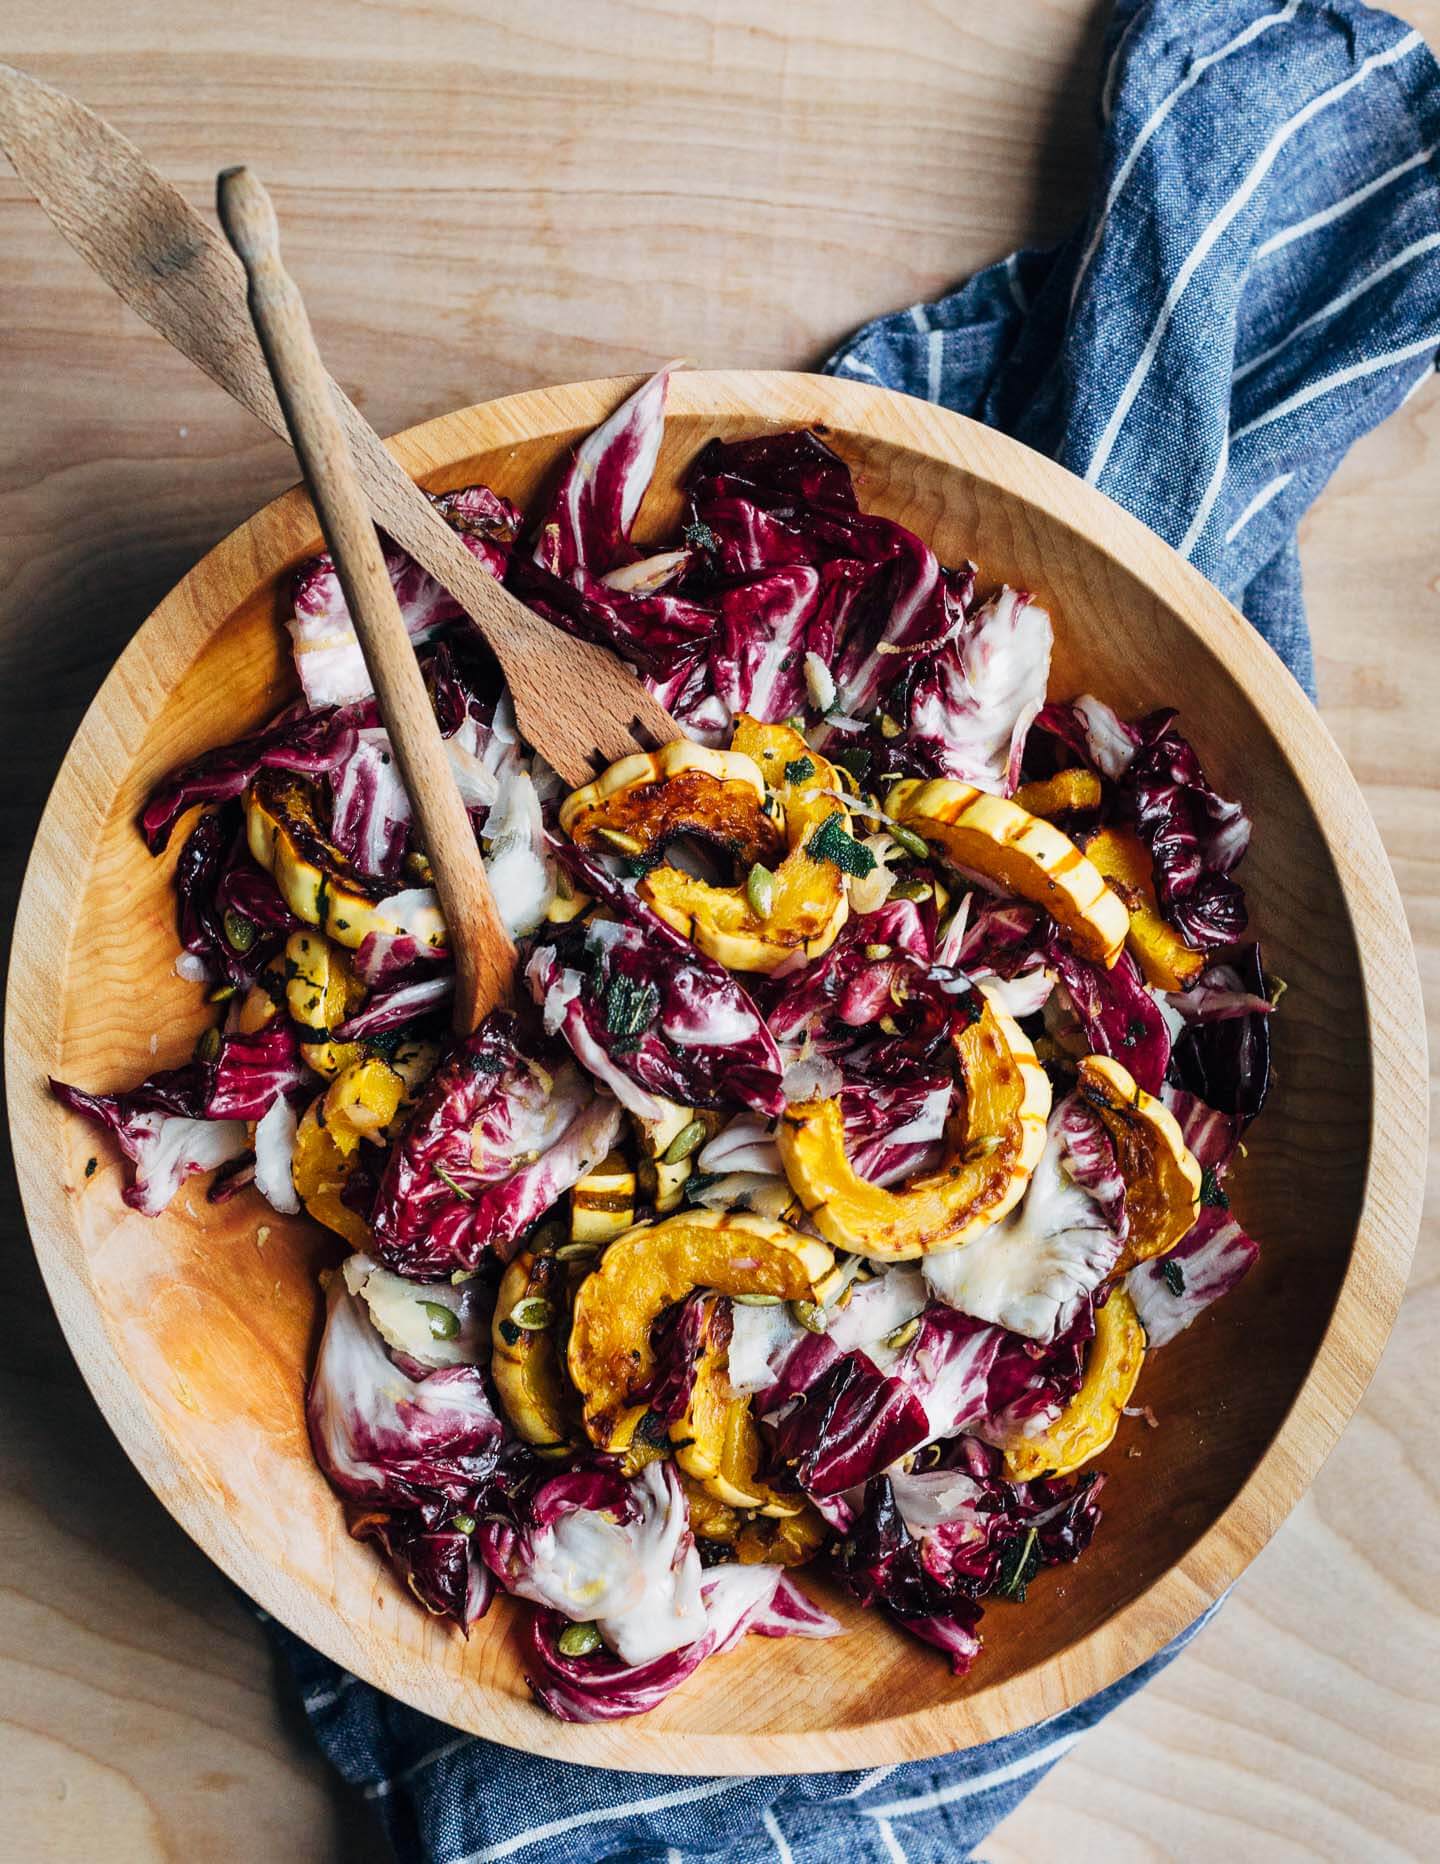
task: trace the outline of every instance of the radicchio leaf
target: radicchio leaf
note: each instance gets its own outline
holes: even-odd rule
[[[278,949],[283,935],[299,923],[290,912],[272,878],[253,865],[238,808],[226,807],[203,814],[187,837],[177,860],[174,877],[181,944],[203,964],[206,975],[248,988]]]
[[[1050,937],[1046,961],[1057,971],[1084,1032],[1088,1052],[1108,1056],[1120,1062],[1144,1091],[1158,1096],[1170,1061],[1171,1043],[1164,1015],[1145,985],[1135,959],[1126,951],[1108,969],[1069,950],[1057,936]]]
[[[495,1579],[476,1555],[472,1534],[452,1525],[428,1526],[424,1514],[373,1510],[359,1514],[350,1527],[354,1538],[374,1540],[416,1599],[433,1615],[449,1619],[466,1631],[487,1612],[496,1590]]]
[[[1181,1083],[1218,1112],[1235,1116],[1246,1124],[1259,1113],[1268,1091],[1271,1053],[1270,1016],[1258,1010],[1258,1006],[1238,1016],[1194,1022],[1176,1043],[1174,1061]],[[1211,967],[1200,978],[1200,988],[1258,1000],[1266,999],[1266,986],[1259,944],[1246,946],[1231,963]]]
[[[807,1492],[820,1497],[837,1496],[931,1439],[953,1434],[986,1409],[990,1369],[1001,1341],[998,1330],[934,1303],[918,1317],[918,1326],[903,1347],[887,1352],[872,1350],[843,1352],[829,1335],[816,1335],[789,1356],[777,1384],[756,1405],[768,1407],[775,1451]]]
[[[484,1559],[506,1590],[577,1622],[594,1622],[608,1649],[626,1666],[645,1665],[705,1638],[708,1623],[701,1597],[701,1570],[683,1490],[672,1463],[651,1463],[631,1481],[594,1471],[578,1484],[565,1474],[541,1486],[515,1527],[491,1518],[479,1530]]]
[[[1008,797],[1018,785],[1026,734],[1044,702],[1053,636],[1049,615],[1023,592],[1006,588],[964,619],[953,638],[940,650],[924,653],[909,690],[907,742],[919,770]]]
[[[599,862],[565,850],[585,892],[599,896],[619,918],[539,935],[525,974],[549,1033],[561,1032],[589,1073],[606,1083],[628,1109],[642,1120],[662,1117],[664,1101],[700,1107],[742,1104],[773,1118],[782,1110],[781,1063],[775,1043],[756,1004],[733,976],[658,918],[636,895],[617,884]]]
[[[771,1637],[790,1635],[826,1637],[840,1634],[838,1623],[803,1600],[782,1568],[762,1565],[722,1565],[709,1570],[701,1583],[707,1629],[696,1642],[645,1664],[628,1666],[605,1650],[577,1659],[563,1655],[557,1642],[567,1620],[555,1613],[537,1612],[523,1634],[527,1680],[539,1700],[555,1715],[568,1721],[609,1721],[644,1713],[656,1706],[709,1658],[730,1651],[748,1631]]]
[[[836,1574],[862,1605],[878,1605],[918,1636],[946,1651],[961,1675],[980,1647],[973,1631],[981,1616],[978,1599],[993,1594],[1022,1599],[1029,1576],[1039,1568],[1076,1559],[1089,1543],[1100,1515],[1096,1502],[1101,1479],[1089,1476],[1021,1484],[1006,1483],[998,1474],[998,1457],[963,1438],[917,1472],[883,1474],[867,1484],[862,1511],[840,1539],[832,1561]]]
[[[92,1095],[53,1079],[49,1082],[53,1095],[69,1110],[89,1118],[111,1131],[134,1168],[133,1180],[122,1192],[123,1202],[147,1217],[161,1214],[185,1178],[212,1170],[249,1153],[247,1125],[241,1120],[210,1120],[164,1111],[162,1098],[148,1091],[149,1084],[126,1095]]]
[[[150,794],[138,822],[150,853],[162,852],[179,817],[194,806],[237,799],[263,767],[316,776],[330,772],[352,749],[356,728],[375,722],[368,707],[311,712],[295,704],[257,732],[210,751],[169,773]]]
[[[1208,783],[1192,745],[1174,728],[1172,712],[1157,712],[1138,726],[1143,743],[1125,774],[1125,790],[1134,807],[1136,827],[1149,850],[1161,909],[1190,946],[1200,951],[1236,943],[1248,920],[1242,891],[1229,876],[1247,849],[1252,825],[1241,804],[1222,798]]]
[[[1206,1207],[1182,1241],[1165,1256],[1144,1262],[1130,1271],[1124,1283],[1144,1327],[1150,1349],[1164,1346],[1192,1323],[1205,1308],[1234,1288],[1258,1259],[1259,1249],[1225,1207]]]
[[[1105,1128],[1075,1094],[1051,1110],[1045,1146],[1020,1203],[1014,1210],[959,1248],[932,1252],[923,1259],[923,1273],[937,1294],[960,1311],[1042,1344],[1065,1332],[1117,1262],[1125,1223],[1123,1184]]]
[[[390,1508],[465,1508],[495,1469],[503,1432],[478,1369],[464,1364],[411,1377],[389,1354],[362,1301],[338,1274],[332,1276],[327,1293],[327,1320],[307,1398],[307,1423],[317,1462],[337,1491],[347,1499]]]
[[[521,1051],[515,1019],[498,1010],[444,1059],[423,1088],[384,1169],[373,1219],[377,1253],[386,1266],[421,1280],[475,1268],[489,1251],[508,1261],[521,1235],[610,1148],[622,1122],[619,1106],[598,1097],[572,1064],[546,1065]]]
[[[365,699],[373,690],[334,565],[328,555],[313,559],[297,572],[293,596],[294,616],[286,623],[293,640],[295,663],[307,705],[313,709]],[[458,532],[462,542],[490,574],[502,578],[520,519],[514,507],[484,486],[474,486],[431,501]],[[383,545],[386,568],[410,638],[417,646],[431,638],[442,626],[464,619],[464,611],[447,590],[396,545]]]

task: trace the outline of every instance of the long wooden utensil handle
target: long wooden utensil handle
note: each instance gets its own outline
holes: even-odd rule
[[[331,383],[319,354],[301,295],[281,262],[277,219],[267,191],[247,168],[222,172],[217,190],[220,219],[246,270],[251,315],[324,532],[424,841],[446,922],[457,973],[453,1026],[464,1035],[509,993],[516,953],[496,909],[474,832],[455,779],[336,412]]]
[[[68,96],[0,62],[0,144],[63,235],[133,308],[261,421],[285,438],[288,426],[242,306],[244,280],[232,254],[202,217],[113,127]],[[680,728],[629,667],[602,648],[564,634],[534,614],[482,569],[334,382],[330,388],[371,513],[384,530],[444,586],[470,615],[501,663],[522,733],[572,786],[584,783],[603,765],[638,749],[682,736]]]

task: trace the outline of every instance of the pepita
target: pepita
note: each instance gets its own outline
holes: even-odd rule
[[[511,1310],[508,1318],[513,1325],[524,1331],[544,1331],[554,1323],[555,1311],[551,1303],[542,1296],[530,1296],[517,1303]]]

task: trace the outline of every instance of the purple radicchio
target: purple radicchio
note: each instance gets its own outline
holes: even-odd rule
[[[705,1108],[740,1103],[768,1116],[777,1116],[783,1105],[780,1058],[763,1016],[743,987],[724,967],[701,953],[596,863],[566,850],[587,892],[598,895],[619,917],[568,927],[536,944],[524,975],[542,1012],[547,1033],[561,1033],[587,1071],[609,1088],[629,1111],[642,1120],[663,1118],[666,1101]]]
[[[132,1092],[118,1095],[93,1095],[52,1079],[50,1089],[65,1108],[91,1119],[111,1132],[134,1167],[132,1182],[122,1191],[123,1202],[146,1216],[156,1216],[166,1209],[182,1182],[190,1176],[211,1171],[248,1153],[250,1136],[242,1120],[208,1120],[168,1109],[165,1094],[148,1082]]]
[[[1224,799],[1210,785],[1191,744],[1174,729],[1172,712],[1159,712],[1142,721],[1138,729],[1144,742],[1126,772],[1124,783],[1139,834],[1149,850],[1161,909],[1192,948],[1202,951],[1235,943],[1248,922],[1242,889],[1230,876],[1248,848],[1252,824],[1240,804]]]
[[[678,1474],[668,1461],[649,1465],[630,1481],[608,1468],[561,1474],[542,1484],[519,1510],[518,1526],[492,1517],[479,1529],[483,1556],[505,1590],[576,1622],[593,1622],[607,1648],[627,1666],[642,1666],[703,1639],[708,1625],[701,1597],[701,1567]]]
[[[910,688],[907,740],[917,766],[927,773],[970,784],[999,795],[1011,795],[1017,786],[1028,728],[1043,704],[1049,673],[1052,632],[1049,615],[1023,592],[1006,588],[962,620],[952,639],[937,651],[923,651]]]
[[[89,1118],[111,1131],[134,1167],[133,1180],[122,1193],[125,1203],[145,1215],[156,1216],[166,1208],[185,1178],[235,1163],[250,1153],[248,1122],[262,1122],[272,1107],[313,1078],[299,1055],[296,1037],[287,1026],[248,1035],[223,1036],[217,1058],[211,1061],[193,1060],[182,1067],[157,1073],[132,1090],[112,1095],[93,1095],[52,1079],[51,1090],[66,1108]]]
[[[327,554],[310,561],[297,572],[293,596],[294,616],[286,623],[292,637],[295,662],[306,703],[313,710],[368,698],[373,689],[333,563]],[[433,500],[441,514],[458,531],[463,544],[491,575],[502,578],[520,519],[513,505],[482,486],[474,486]],[[464,612],[447,591],[396,545],[384,545],[386,567],[410,638],[417,646],[431,639],[441,627],[464,619]]]
[[[831,1335],[811,1335],[814,1345],[800,1345],[787,1357],[776,1384],[755,1403],[757,1411],[764,1407],[777,1459],[790,1467],[801,1487],[819,1498],[839,1495],[928,1441],[955,1433],[986,1410],[990,1369],[1001,1340],[997,1330],[936,1303],[923,1308],[912,1334],[906,1325],[899,1333],[904,1345],[888,1346],[883,1341],[845,1352]]]
[[[727,1564],[710,1569],[700,1582],[706,1629],[696,1642],[642,1664],[630,1666],[604,1649],[579,1658],[565,1655],[558,1645],[567,1620],[557,1612],[537,1611],[522,1637],[527,1680],[539,1700],[560,1719],[579,1722],[619,1720],[651,1710],[709,1659],[732,1650],[745,1635],[827,1637],[841,1635],[841,1625],[810,1602],[787,1573],[775,1566]]]
[[[1221,1113],[1187,1090],[1167,1082],[1162,1091],[1163,1102],[1177,1120],[1185,1144],[1203,1170],[1209,1168],[1220,1179],[1231,1164],[1247,1123],[1238,1115]]]
[[[1124,1283],[1146,1332],[1149,1348],[1163,1347],[1188,1326],[1211,1304],[1235,1287],[1258,1259],[1259,1249],[1224,1206],[1203,1207],[1196,1223],[1178,1245],[1165,1256],[1146,1261],[1131,1270]]]
[[[1083,1052],[1115,1058],[1147,1093],[1158,1095],[1170,1064],[1171,1044],[1165,1016],[1144,982],[1134,958],[1126,951],[1108,969],[1069,950],[1058,936],[1050,937],[1046,959],[1057,973],[1065,992],[1064,1002],[1078,1020]]]
[[[284,936],[298,925],[270,875],[257,867],[250,856],[238,808],[225,807],[205,813],[196,823],[181,848],[174,874],[180,938],[186,952],[197,961],[193,975],[221,979],[240,988],[252,983],[280,946]]]
[[[157,854],[164,850],[179,816],[197,805],[230,801],[238,797],[263,767],[311,776],[327,774],[350,752],[358,725],[375,723],[369,707],[309,712],[297,702],[257,732],[208,752],[169,773],[150,794],[138,822],[149,852]]]
[[[387,1160],[373,1216],[377,1253],[386,1266],[418,1279],[436,1279],[476,1267],[488,1252],[508,1261],[523,1233],[610,1148],[622,1122],[619,1106],[596,1093],[571,1062],[550,1066],[521,1050],[514,1018],[497,1011],[443,1060],[423,1089]]]
[[[1081,1386],[1095,1328],[1094,1303],[1088,1299],[1080,1303],[1068,1328],[1047,1344],[1038,1344],[1013,1333],[1004,1334],[991,1368],[984,1419],[972,1426],[973,1433],[988,1442],[1003,1443],[1012,1438],[1017,1428],[1035,1420],[1052,1422]]]
[[[1271,1047],[1268,998],[1259,944],[1244,947],[1230,963],[1213,966],[1199,980],[1198,990],[1223,994],[1239,1012],[1215,1018],[1201,1018],[1189,1024],[1175,1044],[1174,1069],[1181,1084],[1217,1111],[1238,1118],[1244,1126],[1260,1112],[1269,1086]]]
[[[1046,704],[1037,716],[1030,743],[1037,751],[1049,749],[1050,757],[1037,761],[1032,772],[1027,758],[1027,773],[1046,776],[1072,758],[1113,782],[1121,781],[1142,744],[1141,731],[1121,719],[1107,703],[1087,693],[1072,701]]]
[[[977,1600],[990,1595],[1023,1601],[1028,1584],[1042,1567],[1073,1561],[1088,1545],[1099,1519],[1097,1497],[1102,1479],[1090,1476],[1022,1484],[1007,1483],[998,1474],[998,1457],[970,1439],[962,1439],[920,1470],[877,1477],[867,1486],[862,1510],[838,1543],[832,1564],[837,1576],[863,1605],[878,1605],[918,1636],[946,1651],[957,1674],[963,1674],[980,1648],[974,1630],[982,1614]]]
[[[504,1433],[477,1367],[458,1365],[436,1370],[418,1366],[413,1376],[389,1352],[362,1299],[350,1291],[343,1276],[334,1275],[328,1288],[326,1324],[307,1398],[307,1423],[317,1462],[337,1491],[348,1500],[400,1510],[423,1510],[431,1527],[458,1509],[472,1512],[476,1498],[495,1470]]]
[[[1116,1264],[1125,1232],[1124,1187],[1109,1137],[1095,1113],[1074,1093],[1051,1110],[1045,1146],[1020,1203],[1009,1214],[958,1249],[932,1252],[923,1259],[924,1276],[937,1295],[960,1311],[1044,1345],[1064,1333]]]
[[[455,1524],[466,1517],[454,1514],[431,1527],[424,1513],[368,1509],[355,1517],[350,1529],[354,1538],[373,1540],[416,1599],[434,1616],[450,1619],[464,1631],[484,1616],[496,1592],[495,1579],[477,1555],[472,1534]]]
[[[848,923],[826,957],[772,987],[770,1028],[787,1053],[800,1050],[838,1061],[847,1081],[904,1083],[929,1089],[941,1075],[953,1075],[953,1046],[956,1036],[983,1012],[983,1000],[967,976],[948,966],[929,962],[934,926],[910,901],[896,901]],[[876,1033],[882,1015],[894,1033]]]

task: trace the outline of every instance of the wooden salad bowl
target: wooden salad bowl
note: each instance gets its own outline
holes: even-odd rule
[[[533,1704],[521,1674],[512,1608],[502,1599],[468,1639],[427,1616],[346,1528],[342,1508],[311,1459],[302,1401],[320,1313],[316,1271],[341,1258],[340,1241],[304,1218],[280,1218],[252,1192],[213,1206],[196,1180],[154,1221],[124,1207],[116,1148],[47,1096],[47,1074],[105,1091],[184,1059],[209,1016],[198,988],[177,976],[171,872],[182,834],[160,860],[146,854],[134,818],[150,786],[175,764],[257,726],[295,690],[281,619],[291,570],[321,545],[304,493],[287,492],[219,544],[148,618],[106,680],[72,744],[41,822],[17,918],[5,1043],[15,1156],[35,1249],[72,1350],[103,1412],[145,1479],[188,1533],[259,1605],[357,1675],[455,1727],[573,1762],[675,1773],[811,1771],[901,1762],[979,1743],[1064,1710],[1151,1656],[1234,1581],[1299,1499],[1360,1399],[1397,1312],[1418,1221],[1426,1148],[1427,1070],[1417,973],[1397,889],[1361,794],[1326,729],[1283,666],[1215,589],[1136,520],[1024,446],[926,403],[859,384],[786,373],[694,373],[672,379],[664,447],[639,534],[660,534],[675,520],[679,476],[704,440],[816,423],[857,471],[861,504],[913,526],[948,563],[974,557],[985,579],[1034,590],[1057,624],[1053,695],[1092,689],[1128,716],[1173,703],[1219,790],[1244,798],[1256,822],[1243,880],[1268,969],[1290,985],[1274,1025],[1274,1088],[1233,1179],[1237,1214],[1262,1247],[1249,1279],[1146,1366],[1138,1396],[1160,1423],[1128,1418],[1107,1455],[1103,1529],[1081,1562],[1042,1574],[1024,1605],[987,1605],[984,1654],[963,1681],[935,1653],[806,1576],[849,1631],[842,1641],[750,1639],[703,1670],[648,1716],[610,1725],[566,1725]],[[613,379],[518,395],[432,420],[390,443],[407,470],[435,492],[481,479],[528,509],[565,452],[634,386]]]

